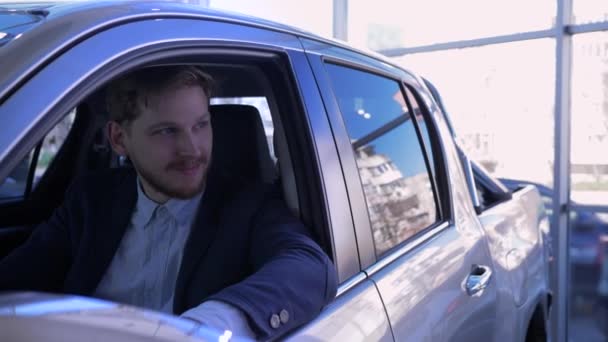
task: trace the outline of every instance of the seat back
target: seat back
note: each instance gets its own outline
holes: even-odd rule
[[[218,104],[210,106],[211,119],[213,130],[213,144],[212,159],[215,167],[232,177],[247,181],[259,181],[271,183],[277,179],[275,165],[271,157],[265,132],[259,112],[256,107],[250,105],[234,104]]]

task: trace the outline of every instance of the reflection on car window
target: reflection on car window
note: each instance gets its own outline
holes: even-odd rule
[[[75,111],[72,111],[67,115],[45,136],[38,152],[36,152],[38,146],[28,153],[17,166],[9,175],[0,186],[0,201],[23,198],[27,196],[29,177],[32,167],[34,167],[31,189],[34,189],[39,180],[43,175],[52,161],[65,140],[72,126],[75,116]],[[35,159],[37,153],[37,158]]]
[[[268,103],[266,97],[215,97],[210,100],[210,104],[241,104],[250,105],[256,107],[260,115],[263,124],[266,137],[271,156],[275,162],[277,161],[274,150],[273,138],[274,132],[274,127]]]
[[[36,21],[38,19],[34,16],[26,13],[20,12],[14,11],[16,12],[6,12],[0,13],[0,30],[4,31],[13,27],[17,26],[31,23]]]
[[[345,124],[351,139],[368,208],[377,255],[381,256],[389,250],[425,228],[437,221],[437,210],[429,174],[413,120],[400,87],[397,82],[367,73],[327,63],[327,69],[331,78]],[[414,115],[415,120],[423,120],[421,116]]]

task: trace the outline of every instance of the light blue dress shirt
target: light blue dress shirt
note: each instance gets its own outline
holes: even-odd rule
[[[110,265],[93,295],[97,297],[160,311],[172,314],[175,287],[183,252],[202,194],[187,200],[171,199],[163,204],[158,204],[147,197],[138,182],[138,197],[136,207],[122,240]],[[207,301],[185,312],[182,316],[219,330],[230,330],[233,335],[254,338],[255,336],[251,330],[243,313],[236,308],[223,302]]]

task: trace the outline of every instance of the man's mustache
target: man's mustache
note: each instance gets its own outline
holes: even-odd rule
[[[182,158],[171,162],[167,165],[167,169],[181,169],[190,168],[202,165],[206,163],[207,162],[207,158],[200,156],[202,157],[194,158]]]

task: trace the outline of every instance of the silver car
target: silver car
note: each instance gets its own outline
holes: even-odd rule
[[[264,146],[259,150],[273,165],[260,165],[260,178],[281,183],[285,199],[293,213],[315,230],[316,239],[336,264],[340,285],[336,298],[312,321],[280,338],[290,340],[388,341],[547,341],[551,294],[548,281],[548,251],[545,247],[549,226],[538,190],[531,185],[511,192],[469,160],[456,143],[437,96],[424,80],[386,59],[287,26],[177,3],[121,2],[116,3],[32,4],[0,4],[0,241],[0,258],[25,241],[32,229],[60,203],[65,189],[77,172],[120,166],[124,162],[112,154],[101,130],[107,117],[103,103],[103,86],[114,77],[138,67],[165,64],[192,64],[201,66],[220,82],[212,105],[232,104],[255,107],[263,124]],[[94,336],[120,341],[159,340],[231,339],[230,334],[212,331],[192,333],[193,325],[179,318],[119,304],[65,294],[9,293],[0,296],[0,340],[80,340]],[[219,139],[233,139],[229,130],[217,133]]]

